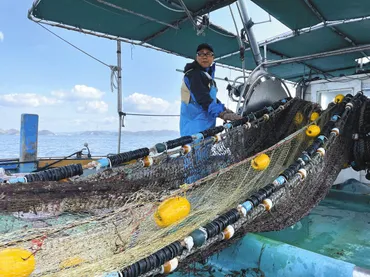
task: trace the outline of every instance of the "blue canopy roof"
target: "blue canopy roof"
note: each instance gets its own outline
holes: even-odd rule
[[[121,39],[129,42],[144,43],[172,53],[186,57],[194,57],[194,46],[205,41],[219,46],[217,54],[222,55],[234,52],[239,49],[238,43],[235,35],[211,23],[208,28],[198,35],[195,27],[178,1],[158,0],[55,0],[37,0],[30,12],[30,17],[35,20],[65,28],[101,36],[105,36],[114,39]],[[236,0],[182,0],[192,16],[203,15],[230,4]]]
[[[29,14],[31,19],[40,22],[91,34],[148,46],[177,55],[190,58],[194,56],[194,46],[205,41],[212,44],[216,47],[217,62],[222,64],[240,68],[242,64],[239,57],[239,45],[236,35],[211,23],[203,30],[200,22],[201,16],[231,4],[236,0],[84,0],[83,0],[36,0]],[[262,43],[267,45],[267,60],[276,60],[340,49],[358,45],[370,44],[368,33],[370,26],[370,0],[338,0],[334,1],[328,0],[286,0],[282,1],[260,0],[251,0],[295,31],[283,38]],[[302,76],[338,76],[342,74],[353,74],[358,65],[356,59],[369,55],[370,52],[357,52],[349,54],[315,59],[298,63],[278,65],[268,69],[279,77],[291,80],[297,80]],[[247,49],[245,56],[247,69],[252,70],[255,66],[251,51]],[[260,50],[263,54],[263,44]]]
[[[322,22],[322,18],[325,20],[328,21],[343,20],[347,19],[365,17],[370,15],[370,1],[366,0],[350,0],[352,1],[344,0],[282,0],[278,1],[264,0],[251,0],[256,4],[288,27],[293,30],[301,29],[307,27],[313,26]],[[313,11],[310,5],[322,16],[319,18],[317,13]]]
[[[329,27],[323,27],[312,31],[308,31],[303,33],[293,34],[288,38],[280,40],[267,44],[267,60],[277,60],[285,58],[297,57],[302,56],[330,51],[347,48],[353,46],[349,41],[338,35]],[[311,77],[317,76],[326,78],[336,76],[354,74],[356,69],[360,64],[355,60],[370,55],[370,50],[364,52],[356,52],[348,54],[314,59],[300,63],[278,65],[269,69],[269,71],[285,79],[293,80],[297,80],[304,76],[311,75]],[[363,30],[370,26],[370,21],[366,20],[362,21],[354,22],[339,25],[338,29],[350,34],[357,41],[357,45],[370,44],[370,37]],[[218,62],[232,66],[240,66],[239,54],[236,54],[219,59]],[[248,57],[247,62],[247,68],[251,70],[255,68],[250,50],[247,53]],[[261,53],[265,50],[260,47]]]

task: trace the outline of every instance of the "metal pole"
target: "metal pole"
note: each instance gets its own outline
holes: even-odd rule
[[[214,79],[222,81],[228,82],[231,80],[227,80],[223,78],[215,77],[214,78]],[[178,72],[184,73],[184,71],[180,69],[176,69],[177,73]],[[237,82],[235,83],[243,84],[243,82]]]
[[[370,50],[370,44],[367,44],[359,46],[344,48],[342,49],[325,52],[319,53],[303,56],[273,61],[269,61],[262,64],[266,67],[268,67],[277,66],[283,64],[287,64],[296,62],[300,62],[314,59],[327,57],[346,54],[350,53],[359,52],[363,51]]]
[[[118,153],[120,153],[121,138],[122,122],[122,80],[121,76],[122,71],[121,62],[121,41],[117,41],[117,64],[118,68],[117,75],[118,79],[117,88],[117,109],[119,116],[119,121],[118,140]]]
[[[243,24],[248,37],[248,40],[251,47],[251,49],[253,53],[254,59],[257,65],[261,64],[263,61],[258,44],[254,35],[253,30],[253,23],[251,19],[248,15],[247,9],[245,4],[244,1],[246,0],[238,0],[238,3],[240,7],[242,18]]]

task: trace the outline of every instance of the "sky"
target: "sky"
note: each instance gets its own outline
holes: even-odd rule
[[[27,18],[27,14],[34,0],[0,0],[0,129],[20,129],[21,113],[39,114],[39,130],[49,130],[55,132],[67,132],[97,130],[117,131],[118,127],[117,102],[117,93],[111,90],[111,73],[110,69],[75,49]],[[180,114],[180,88],[183,75],[175,69],[182,69],[191,60],[139,46],[122,43],[122,74],[123,112],[129,112],[155,114]],[[47,26],[53,32],[107,64],[116,66],[116,41],[109,40],[59,28]],[[179,117],[142,117],[126,116],[124,130],[129,131],[156,130],[178,130]],[[272,22],[254,25],[257,42],[290,30],[272,17]],[[217,25],[236,33],[228,7],[211,13],[210,20]],[[261,22],[269,19],[269,15],[253,3],[246,0],[248,10],[254,22]],[[226,82],[218,81],[218,98],[230,108],[235,108],[227,96]],[[218,67],[216,76],[231,79],[241,75],[240,73]],[[242,24],[238,20],[239,30]],[[197,45],[188,45],[195,48]]]

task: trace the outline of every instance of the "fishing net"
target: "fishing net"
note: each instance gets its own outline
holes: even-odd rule
[[[295,223],[308,213],[327,193],[340,171],[351,160],[353,151],[352,129],[368,101],[359,93],[354,97],[347,95],[341,103],[331,105],[322,112],[317,104],[298,99],[285,99],[237,121],[205,131],[192,137],[186,137],[119,155],[108,157],[109,168],[85,168],[84,173],[62,182],[39,181],[52,179],[54,175],[44,173],[27,177],[30,183],[1,184],[0,205],[0,250],[16,247],[33,250],[37,265],[31,276],[109,276],[134,276],[164,273],[167,269],[162,265],[175,259],[180,262],[180,267],[225,247],[246,232],[279,230]],[[185,197],[191,204],[190,213],[181,221],[164,228],[159,227],[154,220],[154,214],[159,204],[175,196]],[[265,169],[252,166],[253,160],[262,154],[269,156],[269,165]],[[320,135],[307,136],[307,126],[313,124],[320,127]],[[318,118],[313,118],[313,113],[321,113]]]

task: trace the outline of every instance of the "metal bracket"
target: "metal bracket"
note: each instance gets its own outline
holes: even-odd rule
[[[121,120],[122,124],[121,127],[125,127],[124,121],[125,117],[127,114],[124,112],[119,112],[119,116],[121,117],[122,121]]]
[[[255,24],[252,19],[251,17],[248,21],[249,22],[246,22],[245,26],[248,30]]]

